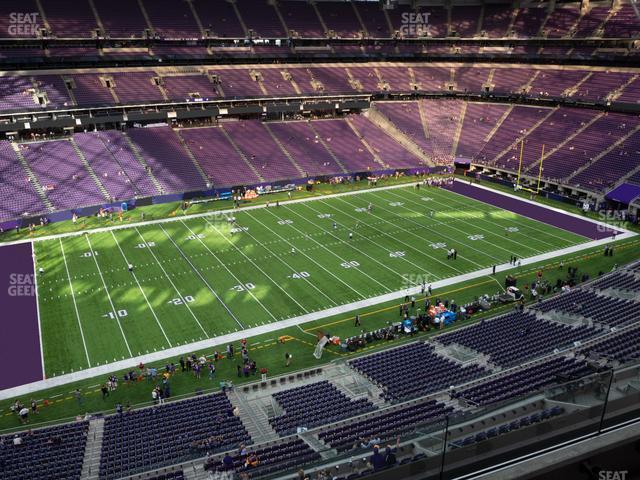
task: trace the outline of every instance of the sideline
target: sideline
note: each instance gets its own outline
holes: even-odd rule
[[[94,367],[84,370],[53,377],[0,391],[0,400],[30,394],[37,391],[67,384],[97,376],[103,376],[119,370],[124,370],[140,363],[152,363],[169,357],[181,355],[229,343],[238,342],[243,338],[256,336],[282,329],[292,327],[384,303],[409,295],[418,295],[422,286],[415,286],[362,300],[255,327],[152,353]],[[549,260],[555,257],[566,255],[605,245],[612,241],[608,237],[521,259],[521,267]],[[447,278],[432,283],[432,289],[438,289],[487,276],[492,276],[492,266],[475,271]],[[411,187],[411,183],[339,193],[330,195],[284,201],[280,204],[291,204],[359,194],[379,190],[388,190]],[[511,271],[518,271],[518,267],[508,263],[495,265],[496,273]],[[133,227],[137,224],[115,226],[92,230],[86,233],[102,232]],[[219,214],[239,211],[233,209],[224,211],[201,213],[186,218],[199,218]],[[628,230],[618,229],[626,232],[617,236],[617,240],[625,240],[639,235]],[[181,217],[146,222],[142,224],[160,224],[173,221],[182,221],[185,217]],[[239,209],[240,211],[267,208],[266,205],[256,205]],[[49,238],[61,238],[80,235],[86,232],[56,235]],[[558,213],[572,215],[564,210],[535,204]],[[585,221],[601,225],[607,224],[573,214]],[[530,203],[515,196],[489,189],[493,192]],[[27,240],[27,242],[40,241],[47,239],[43,237],[37,240]]]

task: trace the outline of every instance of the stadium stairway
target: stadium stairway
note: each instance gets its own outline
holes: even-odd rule
[[[367,142],[351,119],[347,118],[345,121],[355,134],[358,138],[362,144],[369,152],[373,157],[375,162],[383,168],[389,168],[388,166],[380,156],[376,150]]]
[[[173,129],[178,138],[180,143],[184,149],[191,160],[196,169],[207,186],[212,182],[207,175],[194,155],[187,143],[182,136],[179,129]]]
[[[523,140],[529,135],[535,131],[540,126],[547,121],[547,119],[557,110],[557,106],[556,108],[550,108],[548,113],[537,122],[522,135],[521,135],[513,142],[508,145],[501,151],[500,151],[496,157],[488,161],[488,165],[496,165],[498,160],[506,155],[510,152]],[[504,117],[503,122],[508,118]],[[481,151],[477,153],[482,153],[482,149]]]
[[[593,165],[612,151],[617,148],[630,138],[640,132],[640,125],[638,125],[627,134],[621,137],[607,148],[603,150],[597,155],[591,159],[591,161],[583,165],[577,169],[571,174],[563,180],[567,183],[571,182],[573,179],[585,170]],[[640,166],[639,166],[633,171],[639,170]]]
[[[348,81],[351,87],[358,92],[362,92],[363,88],[362,84],[359,80],[354,77],[350,70],[350,69],[345,67],[345,71],[347,75]]]
[[[45,28],[48,32],[51,32],[52,30],[48,21],[47,16],[40,0],[35,0],[35,3]]]
[[[567,97],[571,97],[577,93],[580,89],[583,83],[585,83],[592,75],[593,77],[593,72],[588,72],[585,76],[574,85],[573,86],[566,89],[562,94],[562,96]]]
[[[238,408],[239,412],[239,417],[251,438],[254,444],[259,444],[279,439],[278,434],[274,431],[264,410],[260,408],[253,408],[243,393],[237,387],[227,393],[227,396],[233,406]]]
[[[640,174],[640,165],[637,166],[637,167],[631,170],[617,181],[614,185],[609,188],[609,190],[612,190],[623,184],[627,182],[627,180],[633,177],[637,174]]]
[[[82,468],[81,475],[81,480],[98,480],[99,476],[100,462],[101,458],[102,442],[104,431],[104,418],[99,418],[90,421]]]
[[[554,4],[550,1],[547,7],[547,11],[545,17],[540,25],[540,27],[535,37],[539,37],[543,38],[545,37],[546,27],[548,21],[552,14],[554,10]]]
[[[506,32],[505,36],[510,36],[514,29],[514,25],[517,17],[519,13],[519,9],[516,3],[513,8],[512,8],[510,20]]]
[[[390,135],[394,140],[407,150],[415,155],[422,160],[428,165],[432,165],[434,164],[429,154],[425,152],[406,135],[398,129],[398,127],[373,105],[364,115],[383,131]],[[423,123],[425,130],[427,124]],[[425,131],[425,137],[427,134],[426,129]]]
[[[457,148],[460,140],[461,135],[467,108],[468,102],[464,102],[461,109],[460,113],[457,127],[454,136],[452,144],[451,154],[452,158],[456,157]]]
[[[322,26],[323,30],[325,32],[325,36],[328,32],[328,28],[319,10],[315,1],[310,2],[310,3],[319,21]]]
[[[505,120],[510,114],[514,108],[513,104],[507,108],[503,114],[494,127],[486,136],[483,140],[484,145],[489,142],[502,125]]]
[[[93,180],[99,190],[108,202],[111,198],[109,193],[87,160],[85,156],[73,138],[69,140],[78,157],[82,163],[89,175]]]
[[[566,137],[564,141],[561,142],[552,149],[545,152],[544,156],[529,165],[524,173],[537,174],[538,172],[541,161],[543,162],[570,142],[597,121],[605,115],[605,113],[601,112],[582,125],[576,130]],[[531,133],[532,129],[527,134],[527,135]]]
[[[102,33],[104,35],[106,31],[103,24],[102,20],[99,15],[98,11],[93,0],[88,0],[88,3],[93,14],[96,20],[96,24]]]
[[[418,101],[418,107],[420,118],[422,125],[425,139],[430,140],[430,133],[428,125],[428,116],[424,102]]]
[[[203,38],[205,35],[204,28],[201,19],[200,19],[196,9],[193,1],[187,1],[187,4],[194,18],[201,35]]]
[[[153,26],[150,18],[142,0],[137,0],[138,5],[148,27],[151,32],[154,32],[154,28]]]
[[[335,154],[325,141],[323,137],[319,135],[312,122],[309,122],[308,125],[311,129],[313,131],[314,135],[320,142],[324,147],[332,158],[337,164],[341,169],[343,173],[347,173],[347,170],[344,165],[340,160]]]
[[[485,10],[485,5],[483,2],[482,4],[478,20],[477,29],[475,33],[475,36],[479,36],[481,34],[484,22]]]
[[[297,163],[293,157],[278,138],[273,132],[267,123],[262,123],[262,125],[266,130],[270,136],[277,145],[296,169],[301,178],[305,177],[305,172],[303,168]]]
[[[52,212],[55,210],[51,202],[47,196],[44,190],[23,155],[18,144],[14,142],[11,142],[11,145],[15,152],[20,163],[26,172],[31,184],[33,185],[40,198],[49,211]]]
[[[162,185],[157,179],[154,175],[150,168],[141,154],[137,147],[126,132],[121,132],[135,158],[142,164],[145,170],[155,186],[157,190],[161,193],[165,193]]]
[[[298,433],[298,437],[302,439],[309,447],[318,452],[323,459],[329,459],[333,457],[338,453],[336,449],[331,449],[318,438],[316,433],[307,432],[299,434]]]
[[[261,182],[265,182],[264,178],[260,173],[258,169],[251,163],[244,153],[239,147],[228,132],[221,125],[220,130],[237,153],[252,171]]]
[[[363,20],[360,13],[355,4],[355,2],[350,2],[353,9],[356,17],[360,25],[362,33],[363,31],[365,35],[365,36],[369,36],[369,33]]]
[[[393,37],[395,33],[395,30],[387,9],[383,7],[383,13],[391,36]]]
[[[290,30],[287,25],[285,19],[280,10],[278,4],[275,0],[272,4],[274,8],[276,15],[278,18],[282,26],[288,37],[291,37]]]
[[[632,75],[627,81],[618,88],[610,93],[607,97],[606,100],[613,102],[623,94],[625,89],[630,85],[634,83],[639,78],[639,75]]]
[[[235,12],[239,22],[243,30],[245,37],[249,37],[249,30],[247,26],[235,1],[231,1],[233,2],[230,2]]]

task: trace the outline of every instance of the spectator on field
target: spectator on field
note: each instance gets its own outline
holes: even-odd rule
[[[28,423],[28,419],[29,409],[25,407],[24,407],[18,412],[21,422],[21,423],[25,424]]]

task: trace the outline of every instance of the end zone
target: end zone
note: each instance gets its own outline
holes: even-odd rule
[[[44,374],[35,278],[35,261],[31,242],[0,248],[0,303],[2,310],[0,314],[0,358],[4,373],[0,376],[0,390],[9,388],[43,379]]]

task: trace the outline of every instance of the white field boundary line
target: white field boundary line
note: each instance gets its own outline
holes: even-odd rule
[[[227,214],[236,214],[243,211],[267,208],[266,204],[261,204],[242,207],[236,209],[232,208],[223,210],[218,210],[193,214],[177,215],[173,217],[119,225],[115,225],[73,232],[68,232],[46,236],[0,243],[0,247],[26,243],[32,243],[49,240],[63,238],[80,236],[85,234],[102,233],[116,230],[181,221],[187,219],[199,218]],[[376,187],[350,191],[290,200],[283,200],[279,202],[281,205],[301,203],[311,201],[338,197],[354,195],[377,190],[387,190],[399,188],[406,188],[412,186],[416,181],[381,187]]]
[[[544,225],[549,225],[541,221],[533,219],[529,217],[512,212],[515,215],[521,216],[523,219],[515,218],[517,219],[501,218],[500,220],[511,223],[521,228],[535,231],[534,225],[528,225],[525,221],[536,223],[540,223]],[[440,197],[437,197],[444,201],[449,201],[460,206],[462,208],[466,207],[464,200],[469,200],[469,198],[458,193],[447,190],[448,193],[453,193],[462,198],[457,201]],[[485,209],[480,209],[481,212],[490,214],[494,211],[505,210],[484,202],[479,201],[483,206],[490,207]],[[559,240],[564,243],[568,241],[573,241],[551,232],[546,232],[546,236],[557,238]],[[479,217],[474,217],[497,226],[500,227],[499,223],[493,220],[490,220]],[[538,239],[536,240],[546,244],[552,248],[556,248],[556,246],[548,242]],[[421,194],[414,192],[410,192],[411,195],[415,195],[415,197],[421,197]],[[416,199],[411,201],[417,205],[421,205]],[[440,194],[434,194],[433,191],[429,191],[430,194],[437,196]],[[575,233],[563,230],[564,232],[576,235]],[[520,231],[521,235],[526,235],[526,232]],[[391,195],[397,195],[396,193],[390,192]],[[554,227],[561,230],[559,227]]]
[[[37,275],[38,275],[36,262],[35,247],[32,242],[31,246],[31,250],[33,266],[35,297],[36,310],[38,326],[38,337],[40,353],[41,360],[42,378],[46,378],[45,369],[43,347],[43,341],[41,321],[39,305],[38,286]],[[89,361],[88,363],[89,367],[90,365]]]
[[[490,234],[490,235],[497,236],[502,226],[489,219],[484,218],[484,213],[490,213],[490,210],[480,210],[484,212],[479,215],[475,215],[469,219],[460,218],[461,223],[472,226]],[[415,208],[419,208],[425,204],[420,203],[416,200],[408,196],[402,196],[389,191],[389,195],[392,195],[396,198],[415,205]],[[524,244],[513,238],[510,237],[502,240],[517,244],[522,247],[532,250],[536,253],[543,253],[544,251]],[[495,231],[491,230],[478,225],[480,223],[493,225],[499,229]],[[543,240],[535,239],[554,249],[555,246]],[[415,213],[420,213],[420,212],[404,205],[401,207]],[[439,205],[446,206],[445,204],[434,199],[431,203],[435,203]],[[521,228],[526,228],[526,226],[520,224],[516,224]],[[386,200],[386,197],[378,196],[378,198]],[[416,194],[415,198],[424,198]],[[527,235],[523,232],[516,232],[522,235]],[[463,202],[457,202],[462,206],[463,206]],[[444,210],[442,214],[446,214]]]
[[[140,363],[150,363],[229,343],[238,342],[242,339],[256,336],[326,318],[332,316],[346,313],[402,298],[406,295],[420,295],[421,286],[408,288],[370,298],[275,322],[164,350],[91,368],[78,372],[70,373],[0,391],[0,400],[26,395],[39,391],[98,376],[112,374],[117,371],[128,369]],[[558,256],[566,255],[609,244],[611,239],[605,238],[522,259],[521,266],[547,261]],[[493,269],[490,267],[441,280],[432,283],[432,288],[437,289],[491,275]],[[496,265],[496,273],[511,271],[518,271],[518,267],[507,263]],[[637,236],[633,231],[618,236],[621,240]]]
[[[518,201],[526,203],[561,214],[566,215],[604,227],[606,227],[621,232],[634,234],[629,230],[622,227],[610,225],[604,222],[585,217],[575,213],[555,207],[550,206],[530,200],[505,192],[499,191],[483,185],[479,185],[476,183],[472,183],[471,186],[511,198]],[[468,185],[468,183],[455,178],[454,181],[466,184]],[[464,195],[457,192],[451,192],[466,198]],[[532,218],[527,215],[517,213],[519,215],[529,218]],[[486,204],[481,200],[476,200]],[[534,218],[533,220],[541,221]]]
[[[231,214],[255,209],[267,208],[265,204],[242,207],[237,209],[228,209],[185,215],[178,215],[174,217],[112,226],[46,236],[0,243],[0,247],[26,243],[33,243],[55,239],[80,236],[84,234],[102,233],[117,230],[180,221],[185,219],[198,218],[226,214]],[[361,194],[369,192],[381,191],[412,187],[418,180],[409,182],[381,187],[376,187],[357,190],[297,199],[280,201],[280,205],[301,203]],[[562,214],[567,215],[608,228],[628,233],[629,230],[585,217],[554,207],[532,201],[504,192],[473,183],[474,187],[486,190]],[[447,190],[449,192],[467,198],[461,194]],[[467,183],[455,178],[455,182]],[[530,218],[526,215],[517,214]],[[541,221],[536,219],[532,220]]]

